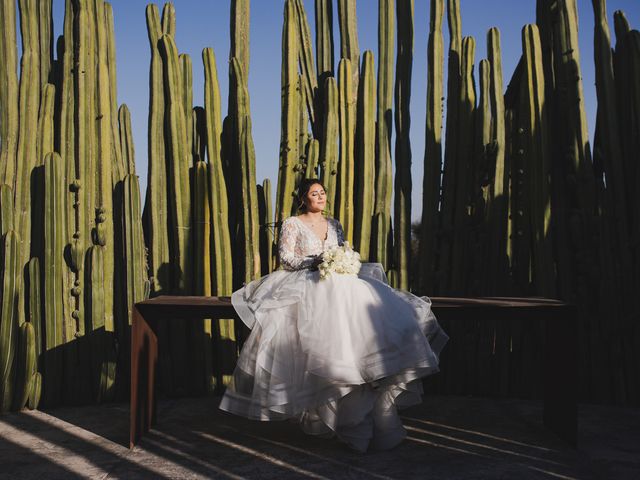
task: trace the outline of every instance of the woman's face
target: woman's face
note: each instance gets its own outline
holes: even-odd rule
[[[322,185],[318,184],[313,184],[310,188],[305,198],[305,202],[308,212],[314,213],[323,211],[325,207],[326,203],[326,194]]]

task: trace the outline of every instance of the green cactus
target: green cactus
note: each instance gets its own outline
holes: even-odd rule
[[[230,34],[231,40],[229,62],[234,58],[238,60],[244,73],[246,80],[249,76],[250,38],[250,30],[249,26],[250,18],[250,0],[231,0],[231,9],[230,13],[231,17],[231,27]]]
[[[285,7],[282,42],[282,107],[280,153],[276,208],[276,222],[281,222],[292,213],[293,205],[293,197],[295,186],[296,167],[299,159],[298,144],[300,97],[297,79],[298,45],[298,38],[296,34],[295,7],[291,0],[287,0]]]
[[[442,166],[442,150],[443,78],[443,65],[444,59],[442,26],[444,11],[444,0],[431,0],[430,7],[430,26],[428,42],[428,64],[426,126],[426,136],[424,160],[423,195],[420,246],[420,268],[419,283],[421,292],[429,294],[435,290],[436,234],[438,226],[438,208],[440,193],[440,181]]]
[[[163,79],[162,61],[158,45],[163,29],[161,25],[158,9],[155,4],[149,4],[146,8],[146,17],[149,40],[151,51],[149,115],[148,130],[148,177],[145,210],[145,236],[149,252],[149,261],[152,280],[151,285],[153,293],[160,291],[169,292],[171,279],[167,268],[160,268],[170,262],[169,250],[168,221],[169,216],[167,194],[168,190],[166,158],[164,136],[164,119],[165,105]],[[174,7],[170,4],[166,4],[164,12]]]
[[[1,2],[0,7],[0,19],[2,19],[2,27],[0,31],[0,163],[0,185],[5,184],[13,188],[16,174],[16,160],[19,122],[18,109],[19,87],[17,73],[17,48],[16,25],[16,2]]]
[[[208,48],[203,50],[203,59],[205,75],[205,108],[207,132],[206,138],[207,144],[210,207],[211,217],[211,241],[212,263],[211,270],[213,277],[213,292],[218,296],[230,295],[232,288],[232,279],[231,246],[229,232],[227,225],[228,207],[227,192],[222,168],[221,151],[221,137],[222,133],[221,116],[221,105],[215,56],[212,49]]]
[[[38,116],[38,110],[32,106],[40,104],[40,68],[41,64],[40,53],[39,27],[38,23],[40,16],[43,12],[38,10],[38,3],[34,0],[19,0],[19,4],[22,44],[22,52],[19,97],[19,123],[14,191],[15,223],[16,232],[21,243],[19,255],[21,265],[26,265],[30,256],[31,224],[31,206],[30,189],[32,172],[38,161],[36,154],[37,138],[33,133],[37,132]],[[24,303],[21,299],[18,306],[20,323],[24,322]]]
[[[317,122],[318,118],[315,111],[316,97],[318,90],[318,82],[313,56],[313,50],[311,42],[311,37],[309,25],[302,1],[303,0],[293,0],[298,25],[299,41],[300,48],[298,50],[302,76],[302,88],[304,89],[305,101],[307,108],[309,120],[316,137],[319,137],[322,125]]]
[[[0,184],[0,237],[6,234],[8,231],[13,229],[14,225],[13,195],[11,187],[5,184]]]
[[[140,219],[141,213],[139,185],[138,179],[135,173],[128,173],[123,180],[123,214],[122,218],[123,230],[123,240],[125,244],[124,253],[126,261],[126,277],[125,286],[127,298],[128,322],[130,326],[132,319],[132,308],[135,303],[142,301],[145,297],[146,267],[144,242]]]
[[[28,289],[29,311],[29,321],[34,328],[36,356],[39,357],[42,350],[42,293],[41,295],[42,280],[39,257],[31,257],[28,267]]]
[[[240,142],[240,160],[242,176],[243,210],[242,214],[243,220],[244,245],[245,263],[245,282],[247,283],[260,277],[259,225],[258,210],[258,199],[255,178],[255,154],[251,130],[251,121],[249,115],[244,115],[241,129]]]
[[[272,222],[271,187],[271,181],[268,178],[264,180],[262,185],[258,185],[259,212],[260,222],[260,247],[261,269],[262,275],[266,275],[271,272],[274,263],[273,254],[273,243]]]
[[[398,30],[398,36],[395,95],[396,102],[395,119],[396,135],[395,156],[396,162],[394,216],[395,267],[397,275],[397,282],[396,287],[409,290],[409,270],[411,246],[411,148],[409,135],[410,127],[410,111],[411,77],[413,57],[413,18],[414,14],[413,1],[400,0],[397,4]],[[380,240],[382,235],[389,236],[391,232],[389,215],[389,208],[379,210],[380,221],[385,225],[382,229],[378,224],[378,247],[381,261],[386,257],[387,245]],[[390,197],[391,193],[390,184],[384,189],[379,189]],[[389,183],[391,176],[391,168],[388,169]]]
[[[44,244],[43,266],[45,338],[45,349],[49,352],[46,357],[45,374],[45,396],[48,406],[60,402],[62,383],[62,359],[60,355],[55,349],[63,344],[68,334],[65,330],[64,294],[62,290],[64,271],[64,261],[63,256],[66,232],[64,226],[65,213],[64,197],[65,199],[64,167],[61,157],[55,152],[46,155],[44,159]]]
[[[52,0],[39,0],[37,3],[37,12],[34,8],[33,12],[36,14],[37,21],[38,55],[40,66],[39,70],[40,76],[40,86],[42,90],[49,81],[49,78],[53,62],[53,33],[52,10]]]
[[[134,145],[131,130],[131,122],[130,113],[127,105],[124,104],[120,106],[118,113],[118,123],[120,146],[115,150],[119,150],[121,154],[124,176],[128,175],[135,174],[135,158]]]
[[[32,389],[30,393],[28,398],[27,407],[32,410],[38,408],[41,396],[42,388],[42,376],[40,372],[35,372],[33,376]]]
[[[629,246],[629,231],[625,185],[624,158],[619,126],[617,108],[619,103],[614,74],[612,52],[605,0],[593,0],[595,21],[594,42],[595,47],[594,52],[597,102],[598,106],[596,128],[598,133],[594,138],[594,158],[597,151],[602,155],[603,165],[603,172],[606,177],[605,207],[609,213],[614,242],[618,245],[617,252],[620,269],[616,274],[624,288],[632,284],[632,277]]]
[[[194,218],[193,238],[194,244],[194,266],[194,294],[199,295],[211,295],[210,248],[209,237],[210,239],[210,217],[209,202],[208,179],[209,175],[207,165],[204,161],[198,161],[195,165],[194,173],[193,192]]]
[[[123,179],[127,172],[124,170],[125,164],[122,157],[123,153],[121,148],[118,148],[122,142],[120,138],[121,130],[119,127],[120,111],[118,107],[117,94],[116,51],[113,12],[111,4],[104,2],[104,22],[106,30],[107,44],[107,65],[109,77],[109,90],[110,100],[111,122],[112,137],[113,153],[115,157],[114,162],[114,167],[118,173],[112,177],[114,185],[119,181]],[[95,20],[99,23],[99,17]]]
[[[211,216],[210,254],[212,282],[212,293],[218,296],[226,296],[232,294],[232,273],[233,269],[230,234],[228,226],[229,206],[222,162],[222,147],[221,140],[222,134],[221,103],[215,55],[213,49],[205,48],[202,53],[205,76],[205,86],[204,99],[207,131],[206,135],[208,166],[208,179],[209,209]],[[230,345],[229,351],[235,351],[235,332],[234,319],[221,319],[217,326],[222,341]],[[227,374],[223,379],[221,374],[220,382],[227,384],[231,377]]]
[[[355,172],[355,132],[356,104],[351,101],[352,80],[351,63],[348,59],[340,59],[338,72],[339,96],[339,119],[340,137],[339,164],[335,211],[343,227],[345,238],[349,243],[354,244],[355,230],[354,206]]]
[[[206,138],[207,132],[206,121],[206,117],[204,108],[198,106],[193,108],[191,116],[193,133],[192,155],[194,163],[201,160],[204,161],[206,157]]]
[[[447,0],[447,15],[450,41],[448,55],[447,89],[445,155],[442,182],[441,233],[439,245],[439,254],[437,270],[437,293],[448,292],[450,287],[451,249],[453,242],[453,234],[455,214],[455,191],[458,173],[458,146],[459,142],[458,117],[458,111],[460,107],[462,42],[459,0]]]
[[[179,56],[182,84],[183,105],[187,140],[187,151],[189,156],[193,150],[193,126],[192,122],[193,98],[192,88],[193,80],[191,57],[187,54],[180,54]]]
[[[167,123],[169,131],[168,144],[169,181],[170,187],[169,204],[172,220],[170,249],[174,271],[174,292],[179,293],[189,293],[191,279],[189,240],[190,220],[188,158],[186,120],[184,114],[181,75],[177,49],[172,37],[168,35],[163,35],[160,40],[160,49],[163,59],[163,67],[165,84]]]
[[[523,58],[526,63],[526,82],[523,83],[526,94],[523,99],[527,101],[520,112],[526,119],[523,136],[527,137],[524,143],[524,167],[528,173],[530,204],[532,251],[532,271],[535,290],[548,298],[555,298],[555,279],[551,240],[551,201],[549,187],[550,167],[547,118],[544,111],[545,103],[545,87],[539,31],[536,25],[527,25],[522,29]]]
[[[315,23],[316,45],[316,60],[318,84],[322,85],[327,77],[334,76],[334,55],[333,32],[333,9],[331,0],[315,0]]]
[[[364,262],[370,259],[370,248],[371,226],[374,209],[375,128],[375,83],[373,53],[366,50],[363,55],[360,90],[358,105],[358,137],[357,192],[355,210],[355,224],[354,244]]]
[[[19,344],[17,362],[17,369],[14,408],[20,410],[26,405],[34,386],[37,356],[36,351],[36,338],[33,325],[27,321],[22,324],[19,330]]]
[[[505,159],[506,136],[505,117],[505,108],[503,92],[503,81],[500,40],[500,31],[496,28],[491,28],[487,35],[487,49],[490,68],[490,100],[492,124],[492,144],[495,151],[492,157],[489,169],[494,174],[490,177],[489,198],[487,204],[487,211],[489,235],[487,239],[488,250],[486,278],[484,282],[486,289],[483,293],[493,295],[506,294],[506,284],[509,265],[508,255],[511,250],[511,246],[508,231],[508,211],[509,169]]]
[[[361,62],[357,29],[356,6],[356,0],[338,0],[338,19],[340,35],[340,58],[349,60],[352,66],[351,75],[351,84],[352,88],[350,98],[351,102],[356,103],[358,98],[360,73],[357,67]]]
[[[305,178],[317,178],[317,168],[320,161],[320,142],[315,139],[310,139],[306,145],[305,153],[306,161]]]
[[[337,184],[338,158],[338,141],[339,123],[338,118],[339,114],[338,109],[338,88],[336,80],[332,77],[328,77],[325,82],[324,87],[324,122],[320,146],[319,157],[319,164],[322,166],[321,171],[321,180],[327,190],[327,213],[332,216],[335,214],[335,204]]]
[[[168,2],[163,5],[161,24],[161,33],[167,35],[174,37],[176,32],[176,16],[174,4],[172,2]]]
[[[391,144],[391,138],[393,126],[392,110],[394,73],[393,64],[393,53],[395,29],[394,14],[394,0],[380,0],[378,4],[378,52],[379,58],[377,78],[377,100],[375,145],[375,193],[374,220],[372,242],[372,259],[382,264],[385,271],[389,268],[391,261],[387,255],[390,250],[391,220],[390,214],[393,183]],[[399,58],[398,63],[399,70],[396,85],[404,100],[404,88],[407,84],[403,77],[407,72],[399,69],[411,65]],[[399,28],[398,55],[407,55],[404,49],[408,46],[412,49],[412,35],[409,39],[411,45],[402,45],[403,40],[407,38]],[[399,21],[407,19],[399,17],[404,14],[404,5],[401,0],[398,4]],[[403,158],[397,163],[402,167],[407,159]],[[406,146],[408,141],[402,138],[402,144]],[[411,30],[413,25],[406,25]],[[402,112],[400,119],[407,112]],[[403,108],[405,103],[398,107]]]
[[[21,264],[19,254],[19,239],[14,230],[9,230],[2,238],[2,244],[0,248],[0,288],[0,374],[0,411],[4,412],[10,408],[13,397],[14,362],[17,333],[20,326],[18,314],[18,305],[21,287]]]
[[[475,40],[471,37],[465,37],[462,42],[461,81],[459,109],[457,113],[458,119],[457,131],[458,137],[458,142],[457,172],[455,188],[453,236],[453,243],[451,259],[451,281],[450,286],[454,294],[462,294],[466,289],[466,282],[468,278],[466,267],[469,259],[470,221],[468,212],[470,203],[469,193],[472,189],[471,183],[473,178],[475,137],[475,127],[474,122],[476,103],[475,88],[473,74],[475,47]]]
[[[96,132],[97,140],[97,167],[99,173],[97,177],[98,197],[96,214],[96,230],[100,245],[105,246],[104,253],[104,260],[107,267],[104,271],[104,278],[105,330],[111,332],[115,331],[114,316],[114,300],[113,295],[115,248],[113,218],[113,171],[112,149],[117,148],[112,144],[113,138],[110,87],[110,81],[108,66],[108,46],[107,29],[104,21],[96,21],[96,40],[98,73],[96,86],[97,90]],[[104,1],[95,1],[95,14],[97,19],[104,19]],[[104,230],[104,243],[101,237]]]
[[[334,77],[334,55],[333,32],[333,9],[331,0],[315,0],[315,28],[316,52],[317,84],[320,86],[315,95],[316,125],[324,125],[324,111],[320,106],[325,105],[324,92],[322,86],[324,86],[327,78]]]

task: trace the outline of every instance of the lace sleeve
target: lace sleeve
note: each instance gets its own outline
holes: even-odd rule
[[[344,232],[342,227],[339,221],[335,219],[336,224],[336,228],[337,242],[339,246],[343,245],[345,240],[344,237]]]
[[[283,222],[280,234],[278,251],[281,267],[286,270],[301,270],[312,266],[316,258],[313,256],[303,256],[300,251],[296,248],[299,231],[298,227],[295,222],[288,218]]]

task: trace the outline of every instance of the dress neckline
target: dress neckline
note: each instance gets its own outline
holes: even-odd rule
[[[329,219],[325,219],[327,224],[326,228],[325,237],[326,238],[322,239],[303,221],[296,215],[296,216],[292,217],[294,218],[304,226],[313,236],[315,238],[323,244],[328,239],[329,231]]]

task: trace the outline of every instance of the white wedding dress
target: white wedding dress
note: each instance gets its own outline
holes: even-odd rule
[[[283,221],[279,243],[281,269],[252,282],[232,294],[232,302],[241,319],[252,330],[240,354],[232,381],[219,404],[221,409],[255,420],[273,420],[296,419],[306,433],[329,436],[334,435],[357,450],[392,448],[404,439],[406,433],[397,412],[398,408],[420,403],[422,390],[421,378],[438,371],[438,355],[448,339],[431,312],[431,301],[390,287],[380,264],[363,264],[358,276],[334,274],[321,280],[318,271],[309,270],[315,257],[327,249],[343,243],[343,231],[338,221],[330,218],[326,239],[322,240],[296,216]]]

